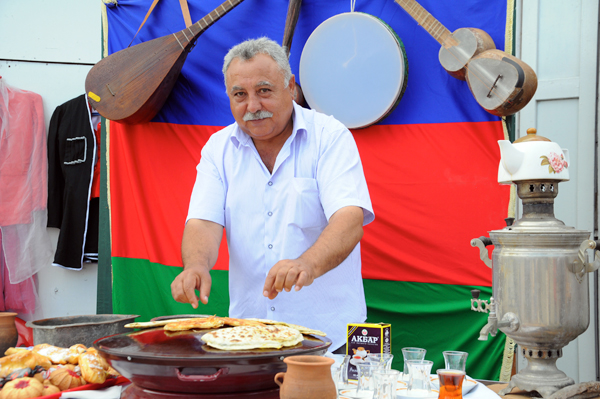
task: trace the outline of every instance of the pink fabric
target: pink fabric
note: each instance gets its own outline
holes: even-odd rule
[[[6,89],[0,106],[0,226],[31,223],[32,211],[40,209],[45,209],[47,200],[47,179],[46,134],[42,99],[40,95],[29,91],[14,89],[5,85]]]
[[[0,306],[6,310],[29,314],[35,311],[37,295],[37,290],[34,278],[38,270],[51,264],[52,248],[46,228],[47,222],[47,161],[46,134],[42,99],[39,94],[10,87],[0,77],[0,280],[2,284],[2,300]]]
[[[0,280],[2,283],[2,295],[0,295],[0,311],[9,311],[16,312],[20,314],[33,314],[35,310],[37,294],[34,277],[32,277],[14,285],[10,283],[8,271],[5,260],[4,252],[2,249],[2,234],[0,231]]]

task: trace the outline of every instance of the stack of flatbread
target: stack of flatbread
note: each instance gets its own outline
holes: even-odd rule
[[[201,338],[208,345],[215,348],[223,350],[242,350],[262,348],[272,348],[279,349],[283,347],[288,347],[296,345],[304,340],[303,336],[299,331],[288,327],[271,325],[269,326],[242,326],[219,329],[204,334]]]
[[[166,333],[172,333],[190,330],[214,330],[204,334],[201,338],[209,347],[225,350],[244,350],[262,348],[273,348],[277,349],[296,345],[304,340],[303,334],[326,336],[324,332],[293,324],[265,319],[241,319],[225,317],[210,316],[205,317],[163,320],[154,322],[129,323],[125,327],[131,328],[145,328],[163,326]]]

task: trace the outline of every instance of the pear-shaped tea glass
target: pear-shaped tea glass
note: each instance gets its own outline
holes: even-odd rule
[[[408,381],[409,373],[407,362],[409,360],[424,360],[426,353],[426,349],[414,347],[406,347],[402,349],[404,360],[404,365],[402,379],[406,382]]]
[[[407,388],[407,396],[414,396],[427,397],[432,395],[430,374],[433,365],[433,361],[425,360],[409,360],[407,361],[409,372],[409,376]]]
[[[372,398],[375,390],[374,379],[373,377],[375,372],[379,370],[385,370],[384,366],[379,362],[373,362],[368,360],[356,364],[358,375],[358,384],[357,389],[349,392],[345,392],[344,396],[351,398]]]

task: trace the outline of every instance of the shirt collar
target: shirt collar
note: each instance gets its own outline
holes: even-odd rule
[[[302,115],[302,109],[294,100],[293,105],[293,112],[292,116],[293,120],[293,130],[292,134],[288,140],[290,142],[294,140],[296,136],[298,131],[306,133],[306,124],[304,119]],[[230,137],[230,139],[235,146],[239,148],[240,145],[247,146],[252,142],[250,136],[243,132],[236,121],[233,125],[234,129]]]

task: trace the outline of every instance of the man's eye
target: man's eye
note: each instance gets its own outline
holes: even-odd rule
[[[242,92],[236,92],[232,95],[235,97],[240,97],[244,95],[244,93]]]
[[[263,94],[267,93],[271,91],[269,88],[262,88],[258,90],[260,91],[259,92],[262,94]]]

